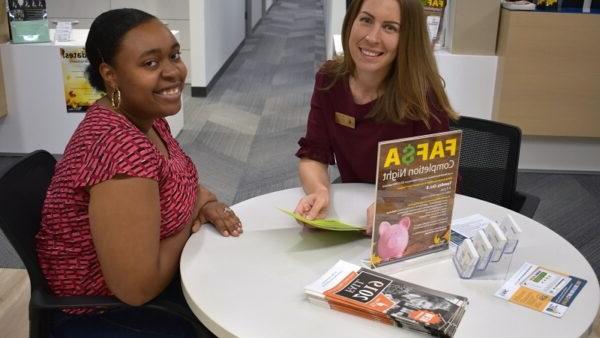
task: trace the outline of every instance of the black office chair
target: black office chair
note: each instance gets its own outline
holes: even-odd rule
[[[0,176],[0,227],[14,248],[25,265],[31,282],[31,296],[29,304],[30,337],[47,337],[52,311],[67,308],[93,307],[112,308],[129,307],[115,297],[89,296],[57,297],[51,293],[47,282],[39,267],[35,245],[35,236],[39,229],[41,218],[41,212],[46,192],[54,172],[56,161],[52,155],[45,151],[39,150],[28,155],[12,166]],[[164,311],[183,318],[193,326],[198,337],[214,337],[188,310],[173,302],[164,300],[159,297],[143,305],[143,307]]]
[[[463,131],[459,170],[460,178],[458,188],[459,193],[487,201],[513,210],[531,218],[535,213],[540,202],[537,196],[521,192],[516,190],[517,177],[521,140],[521,131],[518,127],[499,122],[463,116],[458,121],[450,123],[450,129],[455,130],[459,129]]]

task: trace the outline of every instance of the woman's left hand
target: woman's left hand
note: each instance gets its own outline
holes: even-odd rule
[[[202,208],[200,213],[203,218],[214,225],[217,230],[225,237],[232,236],[237,237],[243,233],[242,225],[240,220],[230,208],[224,203],[217,201],[212,201],[205,204]]]

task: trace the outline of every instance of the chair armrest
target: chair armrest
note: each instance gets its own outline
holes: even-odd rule
[[[109,296],[57,296],[42,292],[38,290],[33,290],[31,294],[31,305],[43,309],[61,309],[81,307],[98,307],[111,308],[128,307],[129,305],[122,302],[115,297]]]
[[[45,293],[35,290],[32,294],[32,303],[37,307],[47,309],[62,309],[78,307],[92,307],[115,308],[130,307],[131,305],[124,303],[114,296],[57,296]],[[176,303],[160,299],[154,299],[140,306],[161,310],[182,316],[188,316],[189,311],[186,311],[183,307]]]
[[[31,296],[30,308],[31,306],[41,309],[52,310],[87,307],[109,309],[126,308],[131,306],[112,296],[65,296],[61,297],[45,293],[39,290],[33,290]],[[204,327],[194,315],[188,310],[177,303],[157,298],[142,305],[140,307],[153,309],[169,313],[182,318],[192,326],[199,337],[213,337],[214,335]]]

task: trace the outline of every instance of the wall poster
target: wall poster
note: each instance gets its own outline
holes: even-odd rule
[[[102,97],[102,93],[93,88],[85,76],[85,72],[86,68],[89,64],[84,47],[60,47],[62,70],[63,74],[64,90],[66,109],[67,113],[82,113],[86,111],[89,106]]]

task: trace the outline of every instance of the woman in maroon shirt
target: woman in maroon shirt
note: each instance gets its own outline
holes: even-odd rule
[[[351,3],[344,20],[342,32],[344,56],[326,63],[317,73],[307,126],[307,133],[299,142],[300,148],[296,154],[300,159],[299,174],[306,196],[300,200],[295,210],[308,219],[326,217],[330,198],[329,190],[330,182],[327,168],[328,164],[337,164],[343,182],[358,182],[375,183],[377,144],[381,141],[447,131],[450,118],[455,119],[457,115],[450,106],[434,58],[424,18],[424,12],[420,0],[358,0]],[[367,211],[367,220],[373,211],[373,204]],[[372,227],[368,223],[367,232]]]

